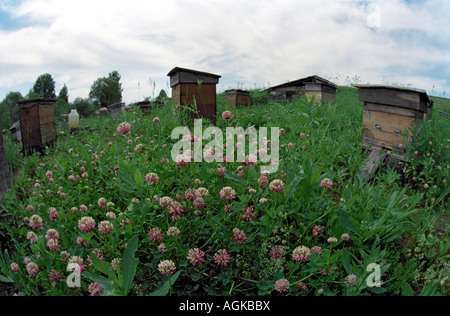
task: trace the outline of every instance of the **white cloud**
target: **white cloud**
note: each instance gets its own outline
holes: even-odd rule
[[[342,77],[358,75],[365,82],[377,83],[388,77],[391,82],[410,83],[426,89],[449,90],[449,61],[447,40],[450,34],[446,23],[449,7],[446,1],[422,1],[418,4],[410,4],[400,0],[392,1],[382,0],[374,2],[380,9],[380,28],[370,28],[367,24],[369,2],[342,0],[303,1],[291,0],[209,0],[173,0],[159,1],[137,0],[121,1],[26,0],[12,11],[17,18],[29,20],[29,27],[16,30],[0,31],[0,67],[8,71],[0,71],[0,86],[14,91],[16,86],[28,84],[29,88],[40,74],[50,72],[59,86],[67,84],[71,98],[87,96],[90,86],[97,78],[105,76],[112,70],[118,70],[122,77],[125,102],[131,102],[153,94],[149,79],[156,81],[157,89],[167,89],[167,73],[175,66],[187,67],[222,75],[219,88],[226,88],[243,81],[248,88],[284,82],[313,74],[325,75],[338,73]],[[440,70],[440,77],[435,77],[435,65],[447,65],[447,72]],[[406,68],[405,74],[392,71]]]

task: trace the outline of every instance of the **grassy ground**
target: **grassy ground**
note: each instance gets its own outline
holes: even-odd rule
[[[118,246],[130,242],[132,236],[139,233],[142,241],[136,255],[141,261],[136,277],[146,294],[164,287],[165,281],[157,271],[158,260],[165,258],[148,240],[149,229],[158,227],[167,232],[169,222],[165,210],[155,203],[136,205],[131,199],[154,198],[148,189],[159,195],[179,199],[196,178],[209,189],[208,212],[195,217],[191,211],[176,222],[182,233],[176,241],[167,237],[167,247],[179,267],[179,280],[174,287],[174,293],[187,295],[264,294],[274,293],[274,281],[287,277],[292,284],[291,295],[353,295],[364,294],[405,295],[422,295],[448,294],[449,253],[448,222],[449,141],[450,118],[438,112],[450,110],[450,100],[437,98],[432,120],[425,123],[420,137],[408,149],[409,159],[401,175],[389,169],[382,169],[368,184],[357,178],[364,162],[361,145],[361,130],[363,107],[354,88],[340,87],[334,105],[312,105],[303,99],[297,99],[283,104],[269,103],[265,92],[251,91],[255,105],[244,108],[228,109],[225,93],[218,94],[218,127],[223,130],[228,126],[281,127],[286,133],[280,137],[280,168],[270,179],[284,179],[285,189],[277,193],[259,187],[260,170],[237,163],[226,164],[227,173],[225,179],[216,175],[218,164],[197,163],[178,169],[173,162],[164,165],[160,163],[171,147],[170,132],[180,124],[168,107],[156,109],[150,117],[141,117],[135,113],[127,113],[119,122],[107,117],[81,119],[81,127],[89,126],[91,130],[70,135],[64,126],[58,127],[58,142],[46,157],[33,156],[24,158],[20,153],[20,145],[7,140],[6,147],[9,161],[15,172],[15,195],[7,210],[13,216],[17,226],[2,224],[0,234],[6,234],[8,249],[19,251],[14,255],[20,265],[26,255],[32,256],[41,265],[67,272],[58,255],[47,251],[44,241],[31,247],[35,252],[39,248],[43,256],[36,257],[25,236],[29,227],[23,223],[23,217],[32,215],[26,208],[31,204],[44,218],[48,218],[47,206],[53,206],[64,215],[65,225],[46,221],[46,227],[61,230],[61,249],[85,255],[95,247],[102,248],[108,261],[120,255],[124,250]],[[83,235],[93,243],[88,248],[77,247],[78,232],[70,228],[78,225],[79,215],[68,210],[83,203],[89,206],[90,216],[103,221],[104,211],[95,206],[100,196],[109,198],[115,204],[114,208],[121,217],[131,219],[136,230],[114,231],[111,244],[95,232]],[[1,274],[21,284],[24,293],[40,293],[44,289],[48,295],[66,293],[67,289],[63,284],[53,287],[43,272],[38,279],[23,274],[11,274],[7,265],[0,261]],[[227,248],[236,261],[222,270],[210,262],[201,267],[190,265],[186,259],[187,249],[201,247],[210,257],[220,248]],[[368,288],[364,281],[367,266],[375,261],[383,271],[384,289]],[[323,249],[322,255],[312,255],[308,263],[292,262],[292,251],[301,245]],[[239,199],[234,201],[233,212],[227,213],[219,194],[219,189],[230,185],[238,192]],[[81,186],[68,178],[86,166],[88,188],[84,195]],[[245,230],[250,242],[241,247],[230,240],[235,227]],[[113,135],[123,118],[132,124],[132,134],[125,137]],[[156,187],[143,185],[143,174],[156,171],[161,177]],[[253,205],[258,214],[252,222],[243,222],[240,211]],[[267,251],[275,245],[285,247],[286,255],[276,260],[270,258]],[[349,275],[358,275],[358,281],[355,287],[346,287],[344,279]],[[330,236],[338,237],[345,233],[351,234],[350,241],[327,242]],[[51,190],[45,194],[37,194],[35,183],[39,183]],[[332,179],[333,187],[326,191],[320,181],[326,178]],[[220,114],[226,110],[232,110],[233,120],[224,121]],[[315,225],[320,225],[324,233],[318,237],[310,233]],[[47,169],[55,175],[55,184],[46,183]],[[53,196],[60,185],[69,199]],[[140,141],[148,151],[139,154],[134,150]],[[302,292],[297,286],[302,279],[308,286],[308,292]],[[99,275],[91,275],[92,279],[106,281]],[[235,172],[239,169],[245,173],[241,179]],[[156,116],[160,118],[158,125],[151,120]],[[256,197],[249,193],[250,186],[255,190]],[[46,209],[40,210],[41,203],[46,205]],[[93,153],[103,153],[95,159]],[[81,291],[87,292],[87,282]],[[259,203],[261,197],[267,203]],[[76,197],[74,206],[71,197]]]

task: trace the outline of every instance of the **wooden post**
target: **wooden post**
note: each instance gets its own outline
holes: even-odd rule
[[[5,192],[9,189],[11,189],[11,176],[9,164],[6,155],[3,142],[3,136],[1,132],[0,139],[0,200],[3,200],[3,196]],[[2,131],[1,116],[0,117],[0,132]]]

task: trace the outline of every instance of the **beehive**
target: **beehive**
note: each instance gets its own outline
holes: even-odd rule
[[[125,103],[120,102],[118,103],[112,104],[107,106],[107,107],[111,114],[114,120],[116,120],[119,118],[119,114],[122,112],[123,114],[125,111]]]
[[[20,121],[17,121],[10,127],[11,137],[14,141],[19,142],[23,141],[22,140],[21,132],[20,127]]]
[[[322,82],[305,82],[305,93],[310,101],[313,97],[315,102],[322,103],[327,102],[332,104],[335,103],[335,95],[338,87]]]
[[[22,137],[22,141],[24,150],[24,154],[28,154],[38,150],[41,151],[47,146],[52,146],[56,138],[55,109],[56,100],[38,99],[34,99],[30,100],[26,100],[18,102],[19,108],[20,128]]]
[[[402,151],[403,138],[403,134],[409,131],[414,125],[421,126],[424,120],[431,114],[433,103],[424,90],[396,87],[380,85],[355,85],[359,90],[360,101],[364,103],[362,130],[362,141],[365,146],[373,146],[390,150],[395,149]],[[409,132],[410,137],[409,141],[411,141],[411,133]]]
[[[310,99],[314,96],[314,101],[320,103],[324,102],[335,103],[335,95],[338,89],[335,84],[319,76],[315,75],[304,78],[268,88],[269,96],[269,100],[273,102],[284,101],[290,100],[295,97],[305,95]]]
[[[235,90],[229,90],[225,91],[227,100],[227,105],[232,107],[245,106],[249,106],[251,103],[251,97],[249,92],[247,91],[242,90],[238,89],[233,89]]]
[[[209,73],[203,72],[177,67],[176,67],[167,74],[170,78],[170,85],[172,89],[172,102],[173,106],[188,106],[192,108],[196,104],[196,113],[192,112],[192,118],[206,118],[215,124],[217,107],[216,100],[216,86],[221,76]]]
[[[141,101],[143,102],[138,102],[138,105],[140,109],[143,114],[144,115],[148,115],[152,112],[152,108],[151,103],[150,101]]]

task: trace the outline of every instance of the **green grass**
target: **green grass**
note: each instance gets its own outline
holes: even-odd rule
[[[438,99],[432,118],[425,123],[415,143],[407,146],[408,160],[402,174],[384,168],[369,182],[361,181],[359,174],[364,162],[361,137],[363,107],[356,88],[340,87],[334,104],[312,104],[302,97],[282,104],[267,102],[265,92],[251,90],[257,105],[228,109],[224,92],[217,95],[217,127],[279,127],[286,131],[280,138],[280,169],[269,176],[269,181],[282,179],[285,185],[282,192],[274,192],[260,186],[260,169],[238,163],[193,163],[178,169],[173,161],[165,162],[175,141],[170,138],[171,131],[182,123],[179,117],[174,117],[170,107],[161,107],[145,118],[138,113],[126,113],[115,122],[110,116],[81,119],[81,127],[91,127],[71,135],[65,127],[58,127],[58,142],[45,156],[21,157],[20,146],[8,140],[6,147],[11,166],[17,170],[14,190],[9,193],[6,208],[10,221],[0,223],[1,254],[0,259],[0,281],[15,282],[24,295],[80,295],[88,293],[88,285],[93,281],[101,283],[105,294],[122,295],[130,291],[133,279],[143,294],[212,295],[280,295],[275,290],[275,282],[285,277],[291,284],[290,295],[448,295],[449,247],[448,228],[450,151],[448,147],[450,117],[437,113],[450,105],[449,99]],[[88,267],[80,289],[68,289],[64,282],[68,270],[59,253],[64,250],[86,259],[93,249],[102,249],[106,261],[94,260],[94,267]],[[94,230],[86,234],[74,228],[82,216],[92,216],[97,223],[106,220],[105,211],[97,204],[101,196],[114,204],[109,210],[115,213],[113,233],[104,237]],[[164,235],[167,252],[160,252],[147,235],[151,228],[159,228],[164,232],[176,225],[182,233],[177,237]],[[211,194],[204,197],[207,208],[198,212],[184,196],[187,189],[198,188],[198,180]],[[168,211],[158,203],[155,196],[172,198],[190,210],[173,223]],[[39,244],[30,244],[26,237],[30,228],[23,219],[32,215],[28,206],[45,221],[44,229],[35,231],[39,236]],[[381,268],[383,287],[370,289],[365,282],[369,274],[367,269],[374,262]],[[322,255],[312,254],[307,262],[294,262],[292,254],[300,246],[321,247]],[[47,250],[45,233],[48,228],[55,228],[61,235],[59,252]],[[189,249],[199,248],[206,253],[205,264],[193,266],[186,258]],[[158,263],[170,259],[177,265],[177,273],[169,278],[158,272]],[[226,249],[233,261],[225,267],[218,267],[211,258],[220,249]],[[28,256],[40,266],[37,277],[28,276],[22,262]],[[236,190],[237,200],[223,201],[218,192],[227,185]],[[241,246],[233,242],[233,228],[244,230],[248,241]],[[117,277],[108,266],[114,258],[122,258],[123,274]],[[61,272],[63,280],[54,287],[47,278],[52,268]],[[132,125],[131,135],[117,135],[117,126],[125,120]],[[274,260],[268,253],[273,246],[284,246],[285,256]],[[257,212],[253,221],[245,222],[241,212],[251,206]],[[158,184],[146,183],[143,178],[149,171],[159,175]],[[60,215],[54,222],[49,221],[48,207],[55,207]],[[221,112],[231,109],[233,116],[230,121],[222,121]],[[355,285],[347,286],[344,280],[350,275],[357,276]],[[330,190],[320,184],[326,177],[334,182]],[[82,204],[89,208],[88,215],[73,210]],[[10,265],[14,261],[22,268],[17,274],[11,272]],[[226,166],[225,178],[217,175],[218,165]],[[89,176],[74,182],[73,177],[86,171]],[[321,226],[322,234],[317,236],[311,232],[316,225]],[[77,237],[82,237],[90,245],[78,246]],[[305,292],[296,287],[300,281],[309,287]],[[341,234],[350,234],[350,241],[340,240]],[[53,174],[54,183],[47,180],[49,170]],[[226,212],[224,207],[232,202],[231,212]],[[146,152],[134,151],[142,144]],[[337,243],[328,241],[331,236],[337,237]],[[62,199],[59,189],[68,197]],[[157,115],[159,123],[152,122]],[[141,203],[132,202],[137,197]]]

